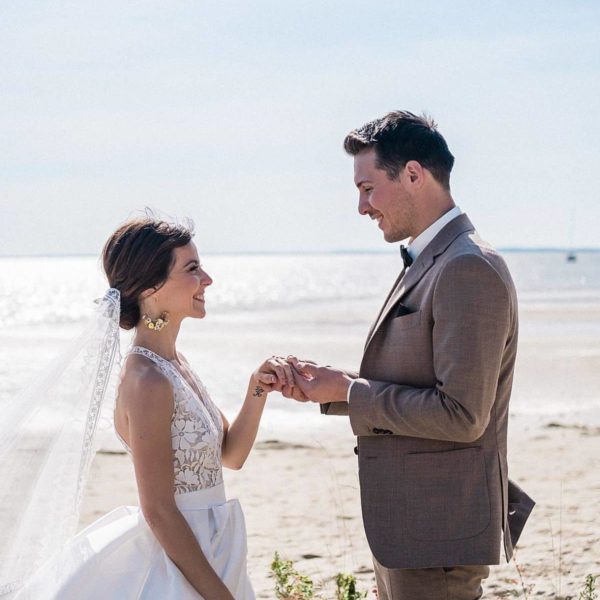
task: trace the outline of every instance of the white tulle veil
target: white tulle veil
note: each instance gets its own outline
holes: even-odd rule
[[[68,539],[76,532],[82,495],[96,447],[95,438],[101,421],[112,423],[112,413],[121,358],[119,336],[120,296],[118,289],[111,288],[97,302],[94,313],[81,335],[68,349],[55,359],[46,372],[8,403],[0,419],[0,598],[12,598],[38,568],[62,548]]]

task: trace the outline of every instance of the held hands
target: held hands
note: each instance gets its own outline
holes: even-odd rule
[[[254,388],[254,396],[265,398],[267,394],[273,391],[278,391],[287,397],[292,397],[292,391],[296,384],[296,376],[291,366],[286,360],[281,357],[272,356],[268,359],[251,375],[250,386]]]
[[[308,400],[319,403],[342,402],[347,402],[347,395],[349,386],[353,379],[342,370],[329,366],[321,366],[311,361],[302,361],[293,356],[288,356],[287,360],[296,375],[297,387],[302,395]],[[293,397],[298,400],[295,395],[286,397]]]
[[[284,397],[291,398],[303,402],[310,401],[320,403],[347,401],[347,391],[352,379],[344,372],[330,366],[321,366],[312,361],[303,361],[293,356],[285,358],[273,356],[265,361],[252,375],[251,383],[256,389],[255,395],[266,397],[270,391],[280,391]]]

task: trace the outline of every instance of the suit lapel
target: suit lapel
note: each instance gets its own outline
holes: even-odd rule
[[[375,323],[370,332],[365,345],[365,350],[390,312],[405,294],[416,285],[426,271],[430,268],[433,263],[433,258],[424,262],[424,251],[411,266],[405,276],[399,279],[389,295],[387,300],[380,312],[378,319]]]
[[[367,341],[365,345],[365,349],[370,340],[373,333],[376,327],[379,323],[382,314],[388,305],[389,300],[396,290],[405,273],[405,269],[403,269],[394,283],[387,296],[376,318],[370,328],[369,332],[367,336]]]
[[[430,243],[426,246],[406,273],[402,272],[391,291],[367,337],[367,341],[365,345],[365,351],[390,312],[393,308],[418,282],[434,263],[437,256],[443,253],[456,238],[463,233],[474,230],[473,225],[465,212],[445,225]]]

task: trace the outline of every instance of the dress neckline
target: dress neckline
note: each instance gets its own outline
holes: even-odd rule
[[[201,391],[200,386],[198,386],[198,390],[197,392],[188,381],[181,371],[175,366],[175,360],[171,361],[163,357],[151,350],[143,346],[133,345],[129,353],[131,353],[137,348],[144,351],[149,353],[153,356],[157,358],[171,367],[175,371],[177,375],[183,383],[188,389],[196,398],[203,407],[205,404]]]
[[[171,360],[167,359],[148,348],[138,345],[133,345],[131,349],[131,351],[132,351],[137,348],[138,348],[147,352],[151,354],[156,357],[162,361],[172,365],[178,362],[176,359]]]

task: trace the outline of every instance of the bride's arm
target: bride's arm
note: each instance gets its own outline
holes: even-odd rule
[[[251,376],[243,405],[233,422],[230,425],[225,417],[221,412],[224,428],[224,438],[222,448],[222,464],[231,469],[241,469],[251,450],[255,440],[268,393],[274,389],[274,385],[278,383],[292,385],[294,381],[292,371],[288,365],[283,366],[276,361],[269,359],[262,364]]]
[[[125,401],[128,419],[129,442],[132,452],[141,508],[148,525],[167,554],[199,594],[212,600],[235,600],[207,560],[187,522],[176,505],[174,495],[174,476],[171,434],[171,421],[174,404],[171,384],[164,376],[153,369],[147,369],[127,382],[123,380],[122,395]]]
[[[268,393],[264,384],[251,377],[243,405],[233,422],[230,425],[225,417],[221,412],[224,428],[224,436],[222,448],[222,462],[225,467],[236,470],[241,469],[253,446],[256,436]]]

